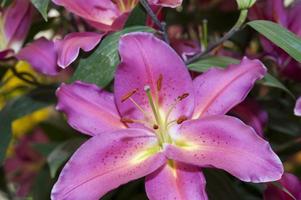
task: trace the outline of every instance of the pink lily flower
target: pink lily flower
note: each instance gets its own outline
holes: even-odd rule
[[[188,58],[196,54],[201,51],[201,48],[199,42],[193,40],[185,39],[182,37],[183,33],[183,29],[181,26],[177,25],[172,25],[174,26],[170,26],[168,30],[168,34],[170,39],[170,44],[177,53],[181,56],[184,61],[187,61]]]
[[[34,12],[34,8],[28,0],[14,0],[9,7],[4,9],[5,10],[0,10],[0,59],[6,58],[14,54],[14,52],[18,52],[22,45],[29,30],[32,18]]]
[[[284,7],[284,0],[266,0],[264,1],[259,1],[250,9],[250,13],[249,18],[253,20],[260,19],[268,20],[273,21],[281,25],[296,34],[296,35],[301,37],[301,16],[300,11],[301,7],[301,3],[299,0],[291,6],[287,8]],[[301,67],[299,63],[288,55],[288,54],[265,38],[261,37],[261,41],[263,49],[268,55],[272,56],[278,65],[278,68],[281,74],[289,78],[297,81],[301,81]]]
[[[294,110],[294,114],[297,116],[301,116],[301,97],[299,97],[296,102],[296,104]]]
[[[254,100],[251,99],[247,99],[241,103],[233,108],[229,113],[231,116],[235,116],[240,119],[245,123],[250,126],[253,127],[256,132],[257,132],[259,136],[264,137],[264,130],[263,130],[267,123],[268,119],[268,113]]]
[[[288,173],[284,173],[284,174],[280,180],[279,181],[279,182],[296,200],[300,200],[301,198],[301,182],[295,175]],[[268,184],[268,186],[264,193],[264,200],[292,200],[293,198],[288,194],[278,187],[274,185],[270,184]]]
[[[95,48],[105,34],[101,34],[90,32],[77,32],[75,33],[71,33],[64,37],[64,39],[52,41],[45,38],[41,38],[26,46],[18,53],[17,58],[20,60],[24,60],[30,63],[33,68],[37,71],[43,74],[53,76],[58,74],[61,70],[66,68],[73,62],[75,61],[78,56],[81,48],[84,52],[88,52]]]
[[[35,179],[40,169],[45,162],[45,158],[31,146],[36,143],[43,144],[48,142],[48,139],[41,129],[35,129],[32,134],[28,134],[23,136],[14,148],[14,154],[5,160],[4,168],[7,176],[6,177],[8,181],[16,186],[16,193],[18,197],[25,197],[29,194]]]
[[[249,127],[236,118],[224,115],[232,108],[246,97],[256,81],[264,76],[266,69],[260,61],[244,58],[240,65],[233,65],[226,69],[213,68],[192,81],[188,71],[182,60],[173,49],[164,42],[147,33],[131,33],[123,36],[120,41],[119,50],[121,61],[115,76],[114,94],[109,93],[91,84],[86,84],[79,81],[69,85],[63,84],[57,91],[58,102],[57,109],[64,112],[67,116],[68,122],[72,127],[93,137],[78,149],[65,166],[52,190],[51,198],[55,200],[82,199],[98,199],[114,188],[133,180],[146,176],[145,188],[150,200],[173,199],[181,199],[198,200],[207,199],[205,188],[206,181],[200,168],[207,167],[213,167],[225,170],[242,181],[253,182],[267,182],[277,180],[281,178],[283,171],[282,163],[266,141],[257,135],[253,128]]]
[[[65,7],[69,11],[81,17],[86,20],[89,24],[98,29],[104,31],[115,31],[121,29],[127,19],[129,14],[134,7],[138,4],[139,0],[79,0],[51,0],[56,4]],[[182,4],[182,0],[147,0],[151,5],[155,5],[167,7],[176,7]]]

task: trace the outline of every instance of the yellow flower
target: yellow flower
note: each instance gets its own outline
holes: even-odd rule
[[[28,89],[32,89],[34,87],[33,86],[21,80],[15,76],[14,75],[11,70],[8,70],[4,76],[1,82],[5,84],[4,85],[0,87],[0,108],[2,108],[5,104],[5,102],[17,96],[24,94]],[[23,73],[23,72],[31,74],[35,76],[36,77],[38,77],[37,73],[35,72],[27,62],[21,61],[16,64],[16,70]]]
[[[19,119],[14,121],[12,125],[12,131],[13,137],[7,150],[6,155],[8,157],[12,156],[14,153],[14,145],[15,141],[19,139],[24,135],[28,133],[34,129],[39,123],[45,120],[50,116],[51,112],[51,108],[45,108],[40,110],[39,110],[29,115],[23,117]]]
[[[49,117],[50,113],[50,108],[45,108],[40,110],[39,110],[31,114],[14,121],[12,125],[13,135],[14,138],[19,138],[23,135],[32,130],[36,125],[45,120]]]
[[[12,155],[13,153],[13,144],[15,140],[20,138],[23,135],[33,130],[35,126],[36,126],[41,122],[45,120],[49,117],[52,108],[45,108],[35,112],[31,114],[14,121],[12,125],[13,141],[12,139],[11,144],[7,152],[7,156]],[[2,86],[0,86],[0,109],[4,107],[6,102],[11,99],[24,94],[34,87],[31,85],[17,78],[9,69],[4,76],[1,82],[6,83]],[[46,79],[37,74],[31,67],[27,62],[21,61],[16,64],[16,70],[23,73],[25,72],[31,74],[36,77],[40,82]]]

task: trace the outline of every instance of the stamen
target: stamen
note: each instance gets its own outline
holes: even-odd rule
[[[127,118],[121,118],[121,122],[126,123],[133,123],[135,122],[131,119]]]
[[[148,116],[141,106],[133,99],[130,97],[129,100],[141,111],[146,118],[148,118]]]
[[[161,74],[160,73],[159,78],[157,81],[157,91],[160,91],[162,87],[163,75]]]
[[[149,123],[147,121],[141,120],[136,120],[128,118],[121,118],[121,122],[126,123],[130,123],[128,124],[135,123],[139,123],[144,125],[148,125]],[[148,127],[150,128],[149,125]]]
[[[117,4],[118,8],[122,11],[126,11],[126,7],[123,1],[124,0],[116,0],[112,2],[115,2]]]
[[[137,3],[137,0],[131,0],[130,3],[130,8],[134,8]]]
[[[135,94],[138,90],[138,88],[134,89],[126,94],[122,96],[121,100],[122,104],[124,102]]]
[[[177,120],[173,120],[169,122],[168,122],[166,127],[168,127],[172,124],[176,122],[177,122]]]
[[[173,104],[172,104],[168,110],[167,114],[165,118],[166,125],[167,123],[168,125],[167,121],[168,123],[168,119],[172,111],[176,106],[179,102],[183,100],[189,96],[189,93],[185,93],[181,95],[177,97],[177,98]]]
[[[138,90],[138,88],[137,88],[135,89],[134,89],[126,94],[121,98],[121,101],[122,103],[129,99],[136,107],[137,108],[142,112],[146,119],[147,117],[148,119],[148,116],[141,106],[132,98],[131,98]]]
[[[179,99],[177,100],[181,101],[188,97],[189,95],[189,93],[185,93],[177,98]]]
[[[186,116],[180,116],[177,121],[177,124],[181,124],[182,123],[188,119]]]
[[[159,126],[155,124],[153,125],[153,129],[157,130],[158,128],[159,130]]]

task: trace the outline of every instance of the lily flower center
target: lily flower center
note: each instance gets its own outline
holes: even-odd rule
[[[138,0],[112,0],[113,2],[114,3],[115,3],[120,11],[124,13],[127,12],[131,11],[137,4],[138,2]]]
[[[185,93],[177,97],[174,101],[164,113],[160,107],[158,99],[159,98],[153,97],[150,85],[144,85],[144,91],[147,97],[148,102],[152,112],[148,114],[132,97],[139,89],[134,89],[123,96],[122,101],[130,100],[135,106],[138,109],[142,112],[144,116],[144,120],[139,120],[126,118],[122,118],[121,121],[125,123],[139,123],[154,131],[161,145],[165,143],[173,143],[173,142],[169,134],[170,126],[176,124],[180,124],[189,119],[185,116],[181,116],[175,119],[173,119],[171,114],[172,112],[180,102],[189,96],[189,94]],[[162,82],[163,78],[161,74],[157,82],[157,92],[159,93],[162,87]]]

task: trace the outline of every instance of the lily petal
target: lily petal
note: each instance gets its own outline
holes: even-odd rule
[[[268,115],[266,111],[262,109],[262,108],[255,100],[247,99],[232,109],[229,113],[229,114],[238,118],[248,125],[254,128],[254,129],[258,134],[259,136],[263,137],[264,135],[263,129],[267,123],[268,119]]]
[[[172,40],[171,41],[171,45],[175,50],[183,59],[183,60],[187,61],[187,59],[191,56],[192,56],[201,51],[201,48],[198,42],[191,40],[178,39],[174,39]]]
[[[292,174],[288,173],[284,173],[284,174],[279,182],[291,195],[293,195],[296,200],[300,200],[301,198],[301,182],[297,177]],[[292,197],[288,195],[288,194],[278,187],[272,184],[268,184],[268,186],[266,190],[264,192],[264,200],[288,200],[293,199]]]
[[[64,37],[64,39],[55,41],[55,48],[58,54],[58,60],[57,62],[58,66],[64,69],[68,66],[73,62],[75,61],[79,54],[81,48],[84,52],[88,52],[95,48],[100,41],[104,34],[100,34],[91,32],[79,32],[77,33],[71,33]]]
[[[81,132],[90,135],[96,135],[103,132],[114,131],[120,129],[125,128],[125,125],[120,121],[120,117],[115,105],[113,94],[100,89],[96,85],[84,83],[79,81],[69,85],[62,84],[56,93],[58,98],[58,102],[57,109],[64,112],[67,116],[68,122],[72,127]]]
[[[57,61],[57,54],[53,42],[48,40],[47,39],[43,37],[39,39],[28,45],[22,49],[21,50],[16,57],[20,60],[24,60],[31,64],[32,67],[37,71],[43,74],[48,75],[56,75],[59,73],[59,69],[56,63]]]
[[[283,26],[287,27],[288,18],[287,13],[285,9],[284,2],[283,0],[273,0],[271,1],[257,1],[254,6],[250,9],[249,16],[250,19],[253,20],[261,19],[262,20],[269,20],[274,21],[282,25]]]
[[[5,59],[13,56],[14,55],[14,51],[10,49],[5,49],[7,50],[0,51],[0,60],[3,59]]]
[[[257,135],[253,128],[246,125],[239,120],[229,116],[210,116],[201,119],[184,122],[177,134],[179,134],[174,136],[177,145],[167,145],[165,152],[168,158],[195,165],[202,166],[211,166],[225,170],[243,181],[250,182],[268,182],[280,179],[283,173],[283,167],[281,162],[277,155],[272,150],[268,142],[267,142]]]
[[[205,188],[206,182],[205,178],[203,174],[198,167],[193,166],[177,162],[170,161],[159,169],[146,177],[146,185],[145,185],[148,198],[152,200],[172,199],[183,200],[206,200],[208,199]]]
[[[288,28],[289,26],[289,30],[290,30],[296,34],[300,37],[301,37],[301,24],[300,26],[301,14],[300,10],[301,8],[301,3],[300,1],[296,1],[291,8],[287,11],[289,19],[288,18],[289,23]]]
[[[294,114],[297,116],[301,116],[301,97],[299,97],[296,102],[296,104],[294,110]]]
[[[96,23],[100,23],[106,25],[112,25],[115,19],[122,14],[118,9],[116,5],[110,0],[88,0],[90,1],[82,0],[54,0],[52,1],[56,4],[64,7],[71,12],[83,18]]]
[[[196,94],[196,106],[194,114],[194,118],[198,118],[202,116],[225,114],[236,105],[243,101],[252,88],[256,80],[262,79],[266,72],[265,66],[258,60],[251,60],[244,58],[240,64],[236,65],[230,65],[227,69],[213,68],[209,70],[203,74],[199,76],[193,81],[194,85]]]
[[[149,3],[153,5],[156,5],[165,7],[169,7],[174,8],[180,6],[182,4],[182,0],[148,0]]]
[[[86,20],[91,26],[99,30],[108,32],[109,31],[117,31],[122,29],[124,25],[127,20],[130,13],[128,12],[126,12],[117,17],[110,25],[97,22],[89,20]]]
[[[51,200],[65,200],[82,199],[97,200],[109,191],[118,187],[121,185],[133,180],[140,178],[151,173],[163,165],[166,161],[164,155],[157,151],[157,139],[149,132],[142,129],[128,129],[95,136],[82,145],[75,153],[67,163],[61,173],[57,182],[54,186],[51,196]]]
[[[27,34],[29,30],[32,19],[33,13],[34,13],[34,9],[28,0],[15,0],[8,8],[4,10],[3,17],[3,31],[4,35],[7,45],[8,48],[11,48],[17,51],[20,49]]]
[[[144,87],[147,85],[150,86],[150,90],[153,97],[158,102],[159,108],[162,113],[166,113],[178,97],[184,94],[189,94],[189,96],[182,101],[178,103],[176,107],[172,110],[171,118],[175,119],[183,115],[188,117],[191,116],[194,106],[194,96],[192,80],[186,67],[182,60],[172,48],[162,41],[156,38],[153,34],[145,33],[133,33],[125,35],[121,38],[119,46],[119,51],[121,58],[121,63],[118,67],[115,78],[115,95],[118,108],[122,116],[126,116],[135,119],[143,119],[143,113],[129,100],[123,102],[123,97],[131,91],[138,90],[132,97],[146,112],[152,114],[151,110]]]

